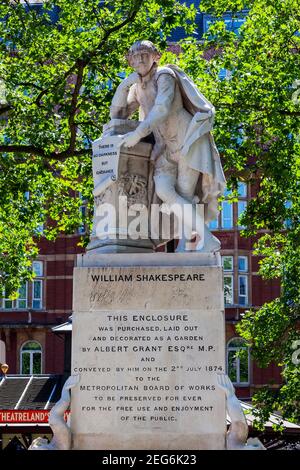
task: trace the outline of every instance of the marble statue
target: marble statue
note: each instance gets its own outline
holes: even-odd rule
[[[213,106],[200,92],[186,74],[175,65],[159,66],[160,55],[154,44],[149,41],[136,41],[130,49],[127,56],[129,64],[135,71],[121,82],[113,98],[110,110],[110,120],[127,119],[138,109],[140,122],[134,130],[122,136],[123,145],[130,149],[152,132],[155,142],[151,155],[151,161],[155,167],[153,175],[156,196],[185,227],[184,233],[190,233],[189,237],[182,238],[178,251],[184,251],[186,240],[198,235],[196,251],[214,252],[220,249],[220,241],[211,234],[206,224],[218,216],[218,198],[223,192],[226,183],[219,156],[211,131],[213,126],[215,110]],[[203,226],[203,214],[199,210],[197,202],[204,204],[204,234],[200,240],[198,227]]]
[[[226,439],[227,450],[266,450],[262,444],[257,438],[249,438],[247,441],[248,433],[248,427],[244,413],[239,400],[236,396],[234,387],[229,377],[225,374],[217,374],[217,381],[219,388],[225,392],[226,396],[227,413],[231,421],[230,427]]]
[[[69,426],[64,419],[64,414],[70,404],[70,391],[79,381],[79,375],[73,375],[68,378],[63,387],[60,400],[57,402],[51,410],[49,416],[49,424],[53,433],[53,437],[50,443],[48,443],[47,439],[39,437],[34,440],[28,450],[71,450],[72,436],[71,431]]]

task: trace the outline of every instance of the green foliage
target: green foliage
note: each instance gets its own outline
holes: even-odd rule
[[[36,254],[40,223],[44,223],[44,236],[53,240],[60,232],[73,233],[82,222],[79,208],[82,202],[78,195],[85,199],[90,209],[87,224],[91,221],[93,207],[92,194],[91,142],[101,135],[103,123],[108,121],[110,103],[115,89],[121,80],[119,73],[129,71],[125,55],[134,41],[142,38],[153,40],[163,51],[166,47],[166,37],[176,26],[184,26],[190,34],[193,29],[194,8],[188,8],[174,0],[120,0],[100,2],[96,0],[67,0],[45,1],[41,11],[27,7],[25,2],[6,0],[0,6],[0,39],[0,204],[0,290],[5,286],[7,295],[12,294],[22,281],[32,276],[30,268],[32,260]],[[56,21],[50,16],[56,11]],[[24,196],[25,192],[29,192],[29,199]]]
[[[191,40],[182,45],[183,53],[177,62],[192,75],[202,91],[216,107],[216,120],[214,134],[227,171],[229,187],[236,188],[238,180],[253,184],[258,190],[257,195],[253,197],[240,221],[246,228],[243,235],[257,237],[256,255],[261,256],[260,273],[265,279],[279,278],[281,282],[281,296],[257,310],[246,313],[238,328],[239,333],[248,341],[252,348],[252,355],[261,366],[265,367],[273,362],[284,367],[282,373],[284,384],[277,392],[270,386],[256,394],[255,401],[258,407],[257,423],[267,420],[270,412],[278,410],[285,418],[300,422],[300,389],[299,364],[295,363],[294,344],[299,337],[300,299],[300,187],[299,183],[300,169],[300,101],[299,97],[300,43],[300,25],[299,4],[297,0],[255,0],[251,1],[203,0],[200,8],[215,17],[202,45]],[[238,35],[227,30],[221,15],[231,10],[233,19],[238,17],[244,8],[250,9]],[[226,79],[221,80],[219,74],[222,69],[228,70]]]

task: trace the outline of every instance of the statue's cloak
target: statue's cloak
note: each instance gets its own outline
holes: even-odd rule
[[[218,214],[218,199],[223,193],[226,185],[226,181],[220,160],[220,156],[211,133],[213,125],[215,110],[214,106],[204,97],[190,78],[179,68],[176,65],[170,64],[166,66],[158,69],[158,75],[161,73],[168,73],[168,69],[174,72],[177,80],[182,97],[183,104],[185,108],[193,117],[188,128],[183,145],[180,152],[187,162],[190,167],[200,172],[199,182],[196,193],[201,203],[205,204],[205,219],[206,223],[217,218]]]

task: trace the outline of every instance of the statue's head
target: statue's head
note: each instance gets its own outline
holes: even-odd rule
[[[141,76],[145,76],[151,69],[154,63],[158,63],[161,56],[158,50],[152,42],[147,40],[143,40],[141,41],[136,41],[130,48],[126,57],[130,66],[136,70]]]

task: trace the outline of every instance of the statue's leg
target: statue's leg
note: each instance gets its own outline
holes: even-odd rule
[[[205,252],[212,252],[220,250],[220,242],[210,231],[204,221],[204,215],[202,210],[200,210],[200,205],[194,204],[193,207],[195,212],[193,212],[194,222],[192,232],[199,234],[199,227],[202,228],[200,237],[196,243],[194,250]],[[187,200],[192,201],[195,196],[196,188],[199,177],[199,172],[189,167],[183,157],[178,164],[178,173],[176,189],[179,194]],[[182,239],[177,247],[177,251],[184,251],[183,244],[187,246],[186,241]]]
[[[177,193],[185,200],[185,205],[184,220],[185,226],[189,228],[189,232],[184,231],[182,238],[180,240],[176,250],[178,252],[188,251],[190,249],[194,249],[194,243],[190,245],[190,241],[194,234],[201,238],[198,244],[203,244],[203,235],[202,238],[199,234],[203,234],[204,219],[204,215],[199,206],[195,204],[194,200],[196,188],[199,177],[199,172],[187,166],[185,160],[181,159],[178,163],[178,174],[176,186]]]
[[[190,199],[183,197],[175,190],[176,180],[172,175],[160,173],[160,174],[154,176],[155,184],[155,189],[158,196],[167,206],[170,212],[174,213],[177,219],[180,230],[178,235],[181,240],[180,243],[184,243],[192,238],[197,214],[195,205],[191,201],[193,197],[191,195]]]

